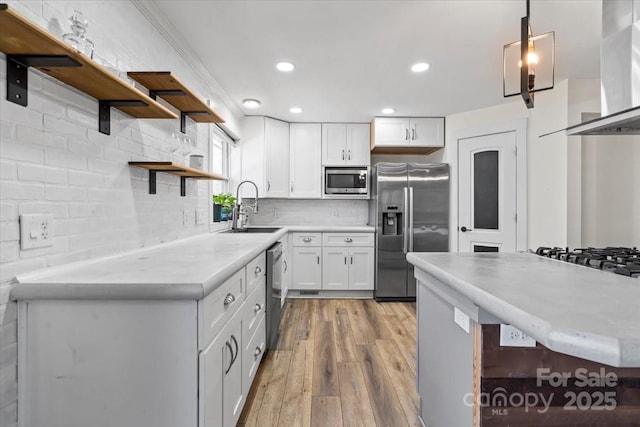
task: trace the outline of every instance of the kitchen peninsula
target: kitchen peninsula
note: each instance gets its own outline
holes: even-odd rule
[[[512,425],[570,425],[591,422],[601,425],[635,425],[640,416],[638,381],[640,377],[640,280],[524,253],[409,253],[406,259],[416,267],[418,326],[418,390],[421,397],[421,417],[427,426]],[[504,347],[499,344],[498,324],[510,324],[538,342],[533,348]],[[504,400],[495,399],[499,391]]]

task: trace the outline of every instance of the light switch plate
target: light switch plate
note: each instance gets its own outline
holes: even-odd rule
[[[456,307],[454,307],[454,319],[455,323],[463,329],[466,333],[470,333],[470,320],[469,316],[462,311]]]
[[[197,209],[195,214],[196,218],[196,225],[201,225],[205,223],[205,217],[204,210],[202,209]]]
[[[20,216],[20,244],[22,250],[53,246],[53,214],[24,214]]]

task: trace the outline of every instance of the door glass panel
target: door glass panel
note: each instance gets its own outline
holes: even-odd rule
[[[499,248],[495,246],[494,246],[474,245],[474,252],[499,252]]]
[[[499,205],[498,201],[499,193],[499,178],[498,161],[499,161],[498,150],[478,152],[474,154],[473,162],[473,181],[474,185],[473,194],[474,229],[486,229],[497,230],[499,222]]]

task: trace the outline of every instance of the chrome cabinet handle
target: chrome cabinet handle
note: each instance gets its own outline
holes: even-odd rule
[[[344,263],[346,266],[347,262],[347,258],[345,255],[344,259]]]
[[[354,242],[353,241],[353,239],[351,238],[345,238],[344,241],[348,243]]]
[[[229,305],[235,301],[235,298],[233,294],[229,293],[225,296],[224,301],[224,306],[228,306]]]
[[[317,263],[319,266],[320,262],[320,256],[317,256]]]
[[[260,266],[256,266],[254,271],[254,275],[257,276],[262,272],[262,270]]]
[[[258,303],[256,303],[254,307],[254,311],[255,313],[259,312],[262,308],[262,305]]]
[[[351,256],[350,259],[350,264],[353,264],[353,256]]]
[[[405,140],[409,140],[409,130],[407,129],[405,129]]]
[[[257,346],[254,352],[254,357],[258,357],[262,354],[263,350],[261,346]]]
[[[286,260],[283,260],[284,271],[282,272],[287,272],[288,268],[288,265]]]
[[[413,211],[414,207],[414,198],[413,187],[409,187],[409,208],[408,212],[409,224],[409,230],[408,251],[413,253],[414,247],[414,215]]]
[[[348,150],[348,160],[351,160],[351,150]]]
[[[231,335],[231,339],[233,340],[235,348],[235,354],[233,357],[231,365],[233,365],[237,359],[237,358],[239,351],[239,346],[237,341],[234,335]]]
[[[405,218],[403,226],[403,254],[407,255],[408,243],[408,222],[406,216],[410,214],[409,211],[409,205],[408,188],[404,186],[403,191],[403,199]]]
[[[292,192],[293,194],[294,190],[294,186],[293,182],[291,182],[290,187],[290,192]]]
[[[303,237],[303,242],[308,243],[312,241],[313,240],[309,237],[305,237],[304,239]]]
[[[231,369],[232,366],[234,361],[234,357],[233,350],[229,341],[226,341],[226,346],[229,350],[231,354],[231,360],[228,367],[227,367],[225,371],[225,375],[228,374]]]
[[[271,184],[269,180],[267,182],[267,192],[271,191],[270,190]]]
[[[415,128],[411,130],[412,135],[411,138],[413,140],[417,139],[416,138],[415,133]]]
[[[342,153],[342,160],[345,160],[345,151],[343,148]]]

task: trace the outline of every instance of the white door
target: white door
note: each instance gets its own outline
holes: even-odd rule
[[[322,176],[321,171],[321,124],[301,124],[295,123],[290,125],[290,198],[304,198],[308,199],[321,197]]]
[[[293,278],[291,289],[314,290],[320,290],[322,285],[321,254],[322,248],[318,247],[293,247],[293,263],[294,267],[292,276]]]
[[[370,124],[346,124],[346,133],[347,165],[364,166],[370,166]]]
[[[329,124],[322,124],[322,165],[337,166],[344,165],[346,160],[346,152],[347,130],[346,125],[341,123],[333,123]]]
[[[516,209],[517,205],[516,190],[517,177],[516,170],[516,149],[517,135],[516,131],[505,132],[458,139],[459,200],[458,205],[458,247],[460,252],[516,252]]]
[[[275,198],[287,198],[289,195],[289,168],[285,166],[289,165],[289,124],[281,121],[265,118],[264,142],[265,148],[265,172],[264,193],[259,195],[262,197]]]
[[[429,118],[410,118],[410,145],[424,147],[444,147],[444,118],[427,117]]]
[[[348,289],[349,276],[348,253],[348,248],[332,247],[323,247],[322,272],[322,278],[323,282],[322,289],[327,290],[344,290]]]
[[[225,344],[226,350],[224,350],[223,364],[224,374],[222,387],[223,403],[222,413],[223,417],[223,426],[235,426],[240,416],[244,399],[244,391],[242,387],[242,379],[243,375],[242,364],[242,323],[241,316],[242,310],[239,310],[229,322],[220,334],[227,337]]]
[[[356,247],[349,250],[349,289],[356,290],[374,290],[374,247]]]

